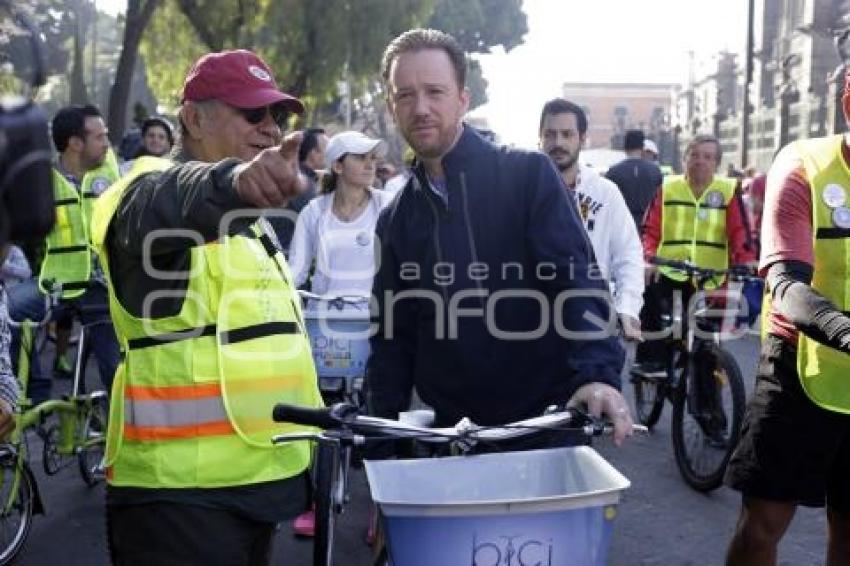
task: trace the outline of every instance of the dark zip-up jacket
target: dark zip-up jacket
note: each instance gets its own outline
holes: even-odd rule
[[[448,192],[447,205],[433,189],[420,165],[401,193],[382,214],[376,228],[380,261],[374,287],[378,309],[368,376],[372,410],[387,417],[407,408],[412,388],[436,411],[439,422],[452,424],[465,415],[480,424],[501,423],[538,414],[549,404],[566,401],[581,384],[600,381],[618,387],[624,354],[616,336],[616,320],[606,282],[592,267],[593,253],[576,208],[547,155],[493,146],[466,125],[458,143],[442,160]],[[567,339],[564,330],[597,332],[596,339]],[[522,340],[502,333],[528,333]]]

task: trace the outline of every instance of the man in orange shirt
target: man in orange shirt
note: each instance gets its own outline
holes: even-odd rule
[[[848,205],[850,149],[846,135],[804,140],[790,144],[778,154],[767,176],[762,226],[760,273],[766,278],[770,302],[763,315],[765,330],[754,393],[748,405],[739,442],[727,469],[726,484],[742,493],[742,508],[737,528],[728,550],[727,565],[775,565],[778,545],[799,505],[827,507],[828,539],[826,565],[850,564],[850,411],[846,401],[850,372],[850,320],[845,292],[850,238],[850,209]],[[848,73],[842,102],[845,116],[850,119],[850,77]],[[826,397],[819,393],[831,380],[834,385]]]

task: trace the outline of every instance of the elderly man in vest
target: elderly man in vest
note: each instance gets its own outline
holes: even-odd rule
[[[90,325],[90,343],[97,360],[102,382],[109,390],[120,354],[107,309],[107,295],[101,270],[90,246],[92,204],[119,176],[116,159],[109,145],[105,123],[98,109],[89,105],[64,107],[57,112],[51,123],[51,132],[58,155],[53,171],[54,199],[56,211],[56,223],[46,239],[46,252],[41,265],[38,280],[25,281],[9,290],[9,309],[12,320],[41,321],[46,316],[44,294],[54,292],[60,284],[62,301],[75,301],[81,308],[81,323]],[[38,359],[35,355],[31,363],[30,395],[35,403],[48,399],[50,391],[50,380],[42,376]],[[67,332],[57,337],[57,356],[61,356],[67,346]],[[17,358],[17,344],[13,344],[13,361]],[[65,310],[60,308],[52,314],[58,318]]]
[[[748,224],[736,180],[715,175],[721,156],[721,147],[717,139],[709,135],[696,135],[688,145],[684,157],[685,175],[665,177],[662,188],[656,195],[645,216],[642,239],[645,260],[657,256],[668,259],[688,261],[705,268],[724,269],[731,265],[754,264],[756,257],[755,247],[750,239]],[[661,317],[664,303],[671,301],[677,292],[681,294],[683,310],[687,308],[694,291],[693,283],[686,275],[671,268],[649,265],[646,272],[647,284],[644,307],[641,314],[641,326],[648,339],[637,347],[636,364],[645,373],[663,378],[666,351],[663,340],[648,338],[661,329]],[[723,281],[710,281],[706,286],[707,291],[719,287]]]
[[[850,565],[850,355],[850,185],[850,145],[846,134],[797,141],[781,149],[767,176],[762,223],[760,272],[766,279],[768,294],[763,316],[763,338],[755,388],[745,414],[741,438],[727,469],[726,484],[742,493],[742,507],[737,528],[728,550],[727,564],[755,566],[777,564],[777,547],[799,506],[826,507],[827,547],[825,565]],[[844,116],[850,120],[850,74],[846,74],[843,101]]]
[[[104,259],[116,332],[125,354],[114,385],[106,456],[108,535],[113,562],[124,565],[163,564],[269,564],[275,524],[305,509],[309,446],[302,442],[273,447],[269,439],[285,429],[270,420],[276,401],[317,407],[321,402],[298,299],[285,261],[262,215],[265,208],[280,207],[304,189],[297,162],[298,136],[281,137],[290,112],[303,112],[302,102],[280,91],[269,68],[256,54],[240,50],[207,54],[197,61],[184,83],[180,113],[182,144],[173,163],[157,157],[138,158],[130,172],[97,202],[92,236]]]

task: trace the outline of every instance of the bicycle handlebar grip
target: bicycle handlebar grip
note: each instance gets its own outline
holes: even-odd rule
[[[332,414],[333,408],[314,408],[285,404],[276,404],[273,409],[272,417],[275,422],[285,422],[315,427],[323,429],[331,429],[338,428],[341,421]]]

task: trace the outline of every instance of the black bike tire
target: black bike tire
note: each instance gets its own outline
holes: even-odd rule
[[[42,452],[42,468],[46,475],[52,476],[58,473],[63,467],[62,456],[58,451],[58,439],[60,432],[59,424],[55,422],[44,429]]]
[[[314,463],[316,484],[314,493],[315,515],[315,525],[313,559],[314,566],[331,566],[333,562],[333,551],[336,516],[333,501],[333,491],[336,481],[339,455],[335,447],[326,443],[321,442],[316,446]]]
[[[0,551],[0,566],[12,563],[22,548],[27,539],[32,523],[35,500],[35,491],[30,474],[26,469],[20,469],[19,476],[18,491],[16,505],[20,505],[21,515],[21,521],[10,544]],[[8,481],[12,481],[13,475],[16,471],[15,467],[20,464],[15,460],[10,460],[0,464],[3,486]],[[5,490],[0,490],[5,495]],[[3,516],[0,521],[5,520]]]
[[[734,358],[729,352],[722,348],[712,347],[711,352],[718,360],[718,365],[725,370],[732,399],[732,427],[729,445],[717,469],[709,474],[701,474],[692,469],[685,445],[684,428],[684,415],[687,405],[687,394],[684,386],[679,388],[673,397],[673,410],[671,424],[671,435],[676,463],[683,478],[688,485],[699,492],[709,492],[721,486],[727,465],[738,439],[742,423],[745,404],[745,390],[741,370]],[[681,384],[687,384],[689,376],[683,375]],[[693,371],[691,367],[687,371]]]
[[[632,374],[632,381],[634,398],[635,414],[639,423],[649,428],[655,427],[663,412],[665,397],[663,390],[663,385],[657,381],[655,383],[655,396],[651,399],[644,399],[644,385],[649,381],[644,377]],[[648,412],[643,411],[641,407],[649,405],[650,407]]]
[[[96,399],[92,401],[91,409],[86,416],[81,433],[81,438],[87,440],[92,426],[92,422],[96,419],[100,421],[100,433],[102,436],[102,442],[98,443],[99,449],[95,451],[89,446],[82,446],[78,453],[79,472],[83,481],[87,486],[92,487],[96,486],[102,479],[99,475],[95,473],[92,466],[91,455],[94,454],[98,465],[103,457],[105,450],[105,443],[107,426],[106,415],[106,409],[103,405],[104,400],[100,399]]]

